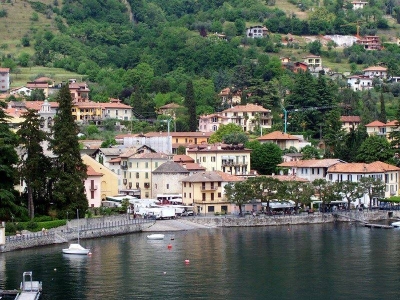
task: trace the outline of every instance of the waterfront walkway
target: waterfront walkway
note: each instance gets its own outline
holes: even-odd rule
[[[192,222],[188,219],[180,218],[181,219],[162,220],[158,221],[153,225],[147,228],[143,229],[143,232],[158,232],[177,231],[181,231],[197,229],[202,228],[214,228],[217,226],[214,224],[209,226]]]

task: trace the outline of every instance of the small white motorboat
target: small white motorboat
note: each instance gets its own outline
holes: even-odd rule
[[[89,254],[90,251],[91,250],[83,247],[79,244],[70,244],[69,248],[63,249],[62,250],[63,253],[66,254],[87,255],[88,254]]]
[[[147,239],[152,240],[160,240],[164,239],[164,234],[150,234],[152,235],[147,235]]]
[[[400,228],[400,221],[396,221],[398,222],[394,222],[390,225],[396,228]]]

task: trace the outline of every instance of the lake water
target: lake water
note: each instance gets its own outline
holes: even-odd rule
[[[43,280],[44,299],[231,299],[400,299],[400,230],[371,229],[349,224],[327,224],[319,225],[245,228],[204,229],[167,233],[164,240],[147,240],[145,233],[90,240],[81,240],[82,245],[92,248],[92,256],[67,256],[60,252],[67,244],[0,254],[0,289],[13,289],[18,287],[24,271],[33,271],[34,280]],[[190,260],[189,264],[184,263],[186,259]]]

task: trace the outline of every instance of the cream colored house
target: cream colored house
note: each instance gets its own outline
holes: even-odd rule
[[[122,120],[131,120],[133,115],[132,112],[132,107],[128,105],[121,103],[121,100],[119,99],[110,98],[108,103],[100,103],[101,109],[102,107],[103,118],[108,118]]]
[[[82,160],[86,165],[91,167],[95,172],[102,174],[101,180],[99,184],[96,185],[98,186],[97,190],[100,191],[100,199],[104,200],[108,196],[114,196],[118,194],[118,175],[94,159],[87,155],[82,155]]]
[[[181,180],[182,186],[182,199],[184,205],[193,205],[196,213],[205,215],[209,214],[222,213],[231,214],[235,209],[235,205],[228,202],[225,196],[224,188],[228,183],[242,181],[243,178],[217,171],[208,171],[204,172],[200,172],[192,175]]]
[[[374,135],[383,136],[389,141],[393,140],[390,137],[390,133],[396,130],[398,130],[398,125],[396,120],[391,121],[386,123],[386,124],[381,122],[377,120],[374,121],[366,125],[365,126],[367,130],[367,132],[369,136]]]
[[[153,198],[152,189],[153,184],[152,179],[152,172],[164,163],[169,160],[169,155],[162,153],[154,153],[149,151],[145,151],[141,153],[137,153],[135,149],[135,151],[130,150],[120,155],[121,162],[120,162],[122,185],[124,187],[127,189],[140,189],[140,198]]]
[[[271,110],[263,108],[262,106],[254,104],[249,104],[245,105],[237,105],[227,109],[219,113],[215,113],[210,115],[206,115],[200,116],[199,121],[199,131],[204,132],[213,132],[217,130],[221,124],[225,125],[231,123],[241,126],[245,132],[254,131],[257,127],[261,127],[263,129],[267,129],[271,128],[272,122],[272,117]]]
[[[245,148],[241,145],[212,144],[214,145],[199,145],[193,148],[187,148],[187,155],[194,159],[195,162],[206,168],[207,171],[221,171],[232,175],[243,176],[249,175],[250,171],[250,156],[251,150]]]
[[[313,55],[309,55],[305,57],[304,58],[304,62],[310,66],[313,66],[314,68],[318,67],[322,67],[322,60],[320,56]]]
[[[387,198],[399,195],[398,191],[400,174],[400,168],[389,164],[378,161],[370,163],[338,163],[328,168],[327,176],[327,180],[332,182],[337,181],[346,181],[359,182],[362,177],[374,177],[381,180],[385,183],[386,187],[383,197]],[[357,204],[364,204],[365,206],[369,206],[369,195],[365,194],[362,198],[358,199]],[[377,198],[372,198],[372,205],[374,206],[378,205]]]
[[[360,116],[342,116],[341,115],[340,120],[342,123],[342,127],[346,132],[350,132],[351,129],[357,129],[361,122],[361,120]]]
[[[190,171],[188,170],[180,164],[176,162],[171,161],[167,161],[160,166],[152,172],[152,193],[155,197],[158,194],[181,194],[182,190],[182,185],[180,181],[190,175]]]
[[[279,146],[279,148],[283,150],[292,147],[296,148],[299,151],[304,147],[312,144],[309,142],[305,141],[303,137],[301,136],[297,136],[278,131],[275,131],[268,134],[262,136],[256,139],[262,143],[273,143]]]

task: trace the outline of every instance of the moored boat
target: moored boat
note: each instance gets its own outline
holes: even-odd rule
[[[62,249],[62,252],[65,254],[72,254],[81,255],[85,255],[89,254],[90,250],[90,249],[82,247],[80,244],[71,244],[70,243],[69,248]]]
[[[400,221],[396,221],[398,222],[393,222],[391,225],[396,228],[400,228]]]
[[[152,240],[160,240],[164,239],[164,234],[150,234],[152,235],[147,235],[147,239]]]

